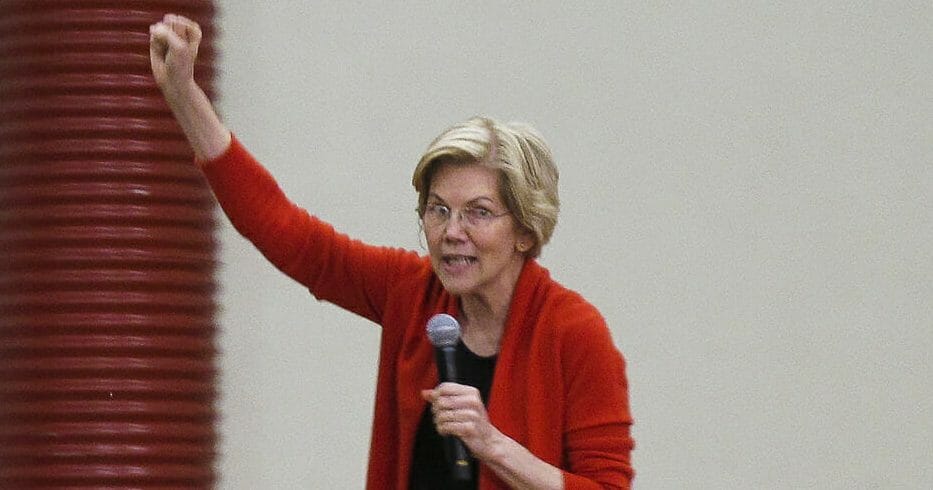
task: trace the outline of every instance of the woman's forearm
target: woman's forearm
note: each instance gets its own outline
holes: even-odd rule
[[[198,161],[204,161],[211,160],[221,155],[230,146],[231,136],[229,131],[220,120],[209,99],[203,91],[192,79],[191,82],[181,87],[165,87],[163,91],[167,102],[190,144]]]
[[[207,96],[194,80],[194,67],[202,35],[200,27],[193,21],[185,17],[167,13],[162,20],[150,26],[150,62],[154,80],[161,90],[168,105],[191,145],[197,160],[202,161],[213,159],[221,155],[230,144],[231,138],[230,133],[220,120]]]
[[[563,475],[560,469],[538,458],[516,441],[503,435],[492,444],[488,456],[483,461],[496,475],[513,489],[522,490],[564,490]]]

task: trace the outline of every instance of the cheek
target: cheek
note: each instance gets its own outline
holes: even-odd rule
[[[511,250],[514,246],[514,242],[510,237],[502,236],[488,236],[484,237],[477,237],[472,241],[478,252],[489,257],[496,257],[510,254]]]
[[[432,232],[424,229],[423,236],[429,252],[433,253],[435,250],[439,249],[441,244],[443,240],[442,235],[436,232]]]
[[[422,227],[422,232],[424,237],[426,241],[430,242],[434,242],[438,241],[439,234],[437,231],[433,231]]]

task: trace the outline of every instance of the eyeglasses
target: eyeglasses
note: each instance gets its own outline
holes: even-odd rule
[[[474,228],[481,228],[486,226],[496,219],[511,214],[507,211],[499,214],[496,214],[486,208],[473,206],[464,208],[455,213],[451,208],[445,205],[436,203],[430,203],[426,205],[422,218],[426,226],[433,228],[446,225],[451,219],[451,215],[458,214],[462,225]]]

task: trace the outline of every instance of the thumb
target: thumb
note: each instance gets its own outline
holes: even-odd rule
[[[172,29],[162,22],[150,26],[150,54],[158,54],[160,59],[165,59],[169,51],[184,51],[187,47],[187,43]]]

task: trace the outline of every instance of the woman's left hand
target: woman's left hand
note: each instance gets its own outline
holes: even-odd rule
[[[435,426],[439,434],[457,437],[468,447],[473,456],[480,460],[485,460],[491,456],[494,442],[501,434],[490,422],[479,392],[475,387],[449,382],[445,382],[430,390],[422,390],[421,395],[431,406]]]

